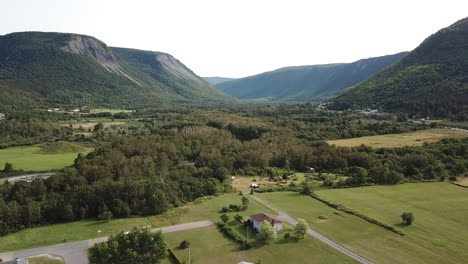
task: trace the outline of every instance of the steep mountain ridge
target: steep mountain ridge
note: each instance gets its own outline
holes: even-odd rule
[[[363,108],[379,108],[385,111],[396,112],[405,112],[427,116],[444,116],[468,112],[468,18],[465,18],[446,28],[442,29],[425,40],[414,50],[399,62],[362,83],[346,90],[330,101],[329,108],[334,109]]]
[[[335,95],[344,89],[358,83],[379,72],[406,55],[406,51],[398,54],[360,60],[352,63],[341,63],[320,65],[300,66],[295,66],[282,68],[269,72],[230,81],[220,83],[215,86],[226,93],[238,98],[243,99],[263,100],[272,101],[321,101]]]
[[[0,87],[8,87],[9,98],[16,99],[12,93],[16,93],[18,102],[22,100],[26,92],[36,102],[55,104],[91,105],[104,106],[154,106],[163,104],[184,103],[209,103],[232,102],[236,100],[219,91],[194,73],[179,61],[168,54],[109,47],[104,43],[94,37],[76,34],[62,33],[32,32],[22,32],[0,36]],[[0,89],[0,96],[5,95],[7,89]],[[131,56],[145,57],[143,62]]]

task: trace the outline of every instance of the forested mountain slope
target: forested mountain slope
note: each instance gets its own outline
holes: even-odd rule
[[[425,116],[444,116],[468,112],[468,17],[448,27],[443,29],[427,38],[422,44],[399,62],[373,77],[362,83],[345,91],[330,102],[330,108],[335,109],[362,108],[380,108],[386,111],[415,113]]]
[[[233,101],[232,98],[220,92],[194,73],[171,55],[157,52],[143,51],[109,47],[94,37],[74,34],[34,32],[23,32],[0,36],[0,88],[0,97],[9,96],[5,103],[18,103],[28,98],[38,102],[57,104],[92,105],[125,106],[148,105],[157,105],[181,102],[200,103]]]
[[[353,63],[347,63],[319,65],[287,67],[273,71],[231,81],[223,82],[215,86],[226,93],[241,99],[251,99],[271,101],[320,101],[335,95],[344,89],[360,82],[379,72],[406,55],[406,51],[398,54],[359,60]]]

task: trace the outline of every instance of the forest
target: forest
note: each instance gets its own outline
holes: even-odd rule
[[[293,171],[304,172],[313,167],[318,172],[335,173],[346,177],[342,180],[327,184],[326,188],[342,188],[352,186],[379,184],[394,184],[410,181],[444,181],[466,173],[468,166],[468,139],[444,139],[438,142],[417,147],[387,148],[371,148],[364,145],[352,148],[328,145],[324,140],[412,131],[445,125],[441,123],[427,124],[385,114],[372,116],[353,113],[316,110],[316,105],[303,104],[299,105],[270,105],[222,108],[200,107],[196,109],[190,106],[174,108],[139,109],[134,113],[126,113],[127,126],[111,129],[96,125],[91,135],[85,137],[76,134],[76,129],[57,123],[76,119],[85,120],[90,117],[61,114],[40,115],[33,113],[10,114],[6,120],[0,121],[0,135],[11,135],[8,140],[1,141],[2,147],[64,140],[80,142],[94,146],[95,150],[87,155],[79,155],[72,166],[62,169],[49,179],[30,182],[6,183],[0,186],[0,236],[30,227],[60,222],[66,222],[93,217],[104,218],[159,214],[201,197],[236,191],[230,186],[231,175],[264,175],[276,181],[289,177]]]

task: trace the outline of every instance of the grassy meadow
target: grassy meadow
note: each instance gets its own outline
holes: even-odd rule
[[[355,147],[363,144],[371,147],[380,148],[385,148],[409,146],[419,146],[425,143],[432,143],[440,140],[444,138],[461,138],[468,137],[468,132],[459,130],[440,128],[442,129],[433,129],[423,130],[405,133],[370,136],[348,139],[331,140],[326,143],[342,147]]]
[[[155,228],[189,222],[208,220],[219,221],[220,211],[223,206],[229,206],[229,204],[241,204],[241,196],[237,194],[229,194],[216,197],[209,197],[205,199],[199,199],[199,202],[191,203],[181,207],[175,208],[163,214],[147,217],[137,217],[117,219],[112,219],[109,224],[95,219],[89,219],[67,223],[31,228],[0,237],[0,252],[2,252],[62,243],[65,237],[69,241],[76,241],[93,238],[107,236],[132,229],[134,227],[141,227],[150,225]],[[246,211],[226,213],[232,218],[237,214],[247,217],[260,212],[276,213],[251,200],[249,207]],[[103,231],[98,234],[98,230]]]
[[[340,212],[308,196],[290,192],[282,192],[254,194],[296,218],[304,218],[309,224],[311,228],[376,263],[467,263],[468,255],[464,248],[464,240],[468,235],[467,221],[468,211],[462,209],[468,200],[467,189],[444,183],[432,183],[430,184],[412,184],[344,189],[321,190],[316,192],[321,196],[333,201],[341,203],[349,207],[385,222],[397,226],[407,235],[401,236],[355,216]],[[412,211],[416,217],[415,223],[409,227],[400,226],[401,221],[400,216],[403,211]],[[320,219],[319,216],[327,216],[329,219]]]
[[[451,256],[445,260],[446,264],[450,260],[461,263],[468,263],[468,253],[465,247],[468,235],[468,210],[466,210],[468,202],[468,189],[443,182],[441,183],[428,183],[408,184],[389,186],[381,186],[335,190],[322,190],[316,192],[321,196],[357,210],[365,214],[393,225],[398,226],[417,244],[426,249],[441,254],[447,254]],[[415,216],[415,222],[410,226],[400,226],[401,220],[400,215],[404,212],[412,212]]]
[[[56,170],[71,165],[79,153],[87,153],[93,150],[92,149],[83,147],[79,145],[62,142],[57,143],[47,144],[42,145],[10,148],[4,149],[0,149],[0,167],[3,168],[4,164],[8,162],[13,164],[14,170],[37,171],[45,171]]]
[[[253,248],[249,250],[240,250],[239,245],[225,237],[215,226],[165,234],[166,240],[168,244],[180,261],[184,261],[188,264],[188,249],[179,249],[178,246],[184,239],[190,241],[190,252],[192,263],[214,264],[217,263],[237,263],[241,261],[245,261],[255,263],[260,260],[264,263],[357,263],[353,260],[325,244],[309,236],[304,239],[299,241],[292,240],[284,240],[282,234],[268,245]]]

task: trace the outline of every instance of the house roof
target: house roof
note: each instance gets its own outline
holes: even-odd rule
[[[282,223],[282,221],[275,217],[267,213],[261,213],[259,214],[251,215],[250,218],[255,220],[256,221],[261,223],[262,222],[266,220],[267,221],[273,224],[278,223]]]

